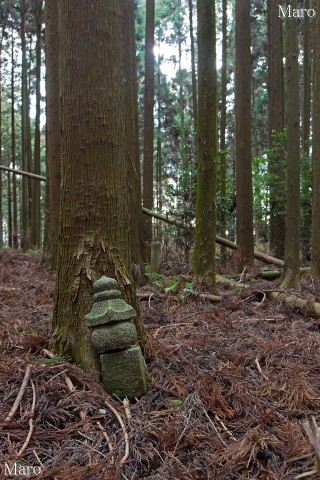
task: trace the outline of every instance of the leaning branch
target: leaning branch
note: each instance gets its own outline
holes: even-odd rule
[[[20,170],[15,169],[1,165],[0,164],[0,169],[6,171],[19,175],[25,176],[37,179],[41,181],[46,181],[46,177],[28,172]]]
[[[146,215],[156,218],[165,222],[176,226],[183,229],[189,230],[193,228],[182,222],[177,220],[170,216],[157,213],[142,206],[142,212]],[[255,258],[265,263],[275,265],[279,267],[284,267],[284,261],[262,253],[255,251],[254,254]],[[231,249],[235,250],[238,248],[236,243],[224,238],[217,235],[216,238],[216,242]]]

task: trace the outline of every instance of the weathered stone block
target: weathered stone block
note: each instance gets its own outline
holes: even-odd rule
[[[100,354],[100,358],[102,369],[103,386],[109,394],[114,395],[122,399],[128,397],[130,401],[139,398],[145,394],[147,390],[146,379],[146,372],[144,359],[140,347],[135,345],[125,350]]]
[[[114,350],[125,349],[136,343],[137,339],[137,334],[135,326],[131,321],[126,321],[122,322],[118,322],[113,324],[107,324],[107,326],[101,326],[94,329],[91,334],[91,338],[93,345],[99,354],[104,353],[108,351]]]

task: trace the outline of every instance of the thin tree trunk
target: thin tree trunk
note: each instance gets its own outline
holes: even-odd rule
[[[298,23],[288,17],[286,20],[286,67],[287,101],[288,134],[287,143],[287,183],[286,187],[287,191],[286,228],[285,253],[285,264],[283,274],[281,278],[281,285],[287,288],[297,288],[299,284],[300,248],[300,108],[299,85],[299,66],[298,59],[299,55],[298,44]],[[297,0],[292,2],[292,8],[297,8]]]
[[[45,240],[43,256],[42,260],[46,267],[52,269],[56,268],[58,248],[58,235],[59,231],[58,227],[60,219],[60,194],[61,170],[60,103],[59,53],[59,35],[57,17],[58,19],[58,4],[57,0],[46,0],[45,5],[45,20],[46,28],[45,33],[46,65],[46,96],[47,140],[47,172],[46,199],[45,232]]]
[[[236,16],[236,56],[235,89],[236,131],[236,185],[237,207],[237,241],[239,252],[239,257],[238,261],[240,270],[246,265],[252,265],[254,258],[253,219],[252,167],[251,150],[251,57],[250,48],[251,44],[250,11],[250,0],[242,0],[236,2],[235,6]]]
[[[311,20],[307,15],[303,23],[304,28],[303,43],[303,50],[304,54],[303,65],[303,94],[302,117],[302,150],[304,154],[301,160],[302,162],[301,194],[302,198],[301,212],[302,218],[302,228],[301,232],[302,250],[304,258],[308,258],[310,254],[311,220],[311,201],[309,193],[311,185],[309,180],[312,176],[312,170],[310,154],[310,125],[311,103],[311,85],[312,81],[311,76],[312,63],[311,48],[311,31],[316,32],[315,19],[311,22]],[[311,0],[305,0],[304,5],[306,9],[311,8]]]
[[[320,278],[320,58],[319,54],[320,42],[320,21],[318,16],[315,30],[314,53],[314,78],[313,101],[313,133],[312,156],[313,175],[312,194],[312,222],[311,245],[311,273],[314,278]]]
[[[268,0],[268,88],[269,106],[268,110],[269,136],[269,149],[273,152],[269,159],[269,173],[272,179],[270,186],[270,248],[276,257],[280,258],[284,258],[285,229],[285,150],[280,146],[279,135],[284,131],[284,83],[283,60],[282,31],[282,20],[278,16],[278,12],[273,0]]]
[[[145,83],[144,106],[144,151],[143,174],[143,203],[144,207],[152,209],[153,205],[153,152],[154,130],[154,116],[153,112],[154,104],[154,32],[155,0],[146,0],[146,26],[145,49]],[[152,228],[152,219],[148,218],[144,220],[144,260],[149,263],[151,258]]]
[[[226,202],[227,198],[226,197],[226,118],[227,120],[226,111],[227,81],[227,64],[228,60],[227,55],[227,0],[222,0],[222,55],[221,78],[221,113],[220,136],[220,191],[222,206],[220,216],[220,230],[222,238],[226,236],[227,221]],[[224,266],[226,262],[226,249],[223,245],[221,248],[221,261]]]
[[[195,64],[195,45],[193,29],[193,0],[188,0],[189,14],[189,23],[190,37],[191,59],[191,63],[192,85],[192,100],[193,108],[194,128],[194,132],[197,133],[197,118],[198,112],[197,89],[196,69]]]
[[[11,108],[11,124],[12,158],[12,166],[14,170],[16,167],[16,149],[15,126],[15,94],[14,81],[15,69],[14,46],[14,30],[12,26],[12,35],[11,39],[12,43],[11,48]],[[13,226],[12,243],[14,248],[17,249],[18,247],[18,223],[17,200],[17,186],[16,175],[12,175],[12,180],[13,207]]]
[[[21,113],[21,131],[22,139],[21,137],[22,153],[22,170],[27,171],[29,170],[28,165],[28,143],[27,139],[28,119],[29,114],[28,111],[28,91],[27,68],[26,45],[25,22],[26,24],[26,4],[25,0],[20,0],[21,35],[22,65],[22,90]],[[22,182],[22,198],[21,221],[21,246],[23,250],[27,250],[29,246],[29,230],[30,226],[29,219],[29,212],[28,179],[23,177]]]
[[[40,175],[40,111],[41,95],[40,91],[41,71],[41,22],[42,0],[35,0],[35,5],[34,9],[36,29],[36,79],[36,109],[35,122],[34,145],[34,166],[33,170],[35,174]],[[40,247],[41,239],[41,221],[40,198],[40,182],[33,182],[32,186],[33,192],[33,201],[32,201],[30,242],[33,246]]]

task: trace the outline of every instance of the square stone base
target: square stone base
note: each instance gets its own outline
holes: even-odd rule
[[[100,355],[100,358],[102,370],[102,377],[104,388],[110,395],[114,395],[122,399],[126,397],[130,400],[134,400],[135,398],[139,398],[145,394],[147,390],[146,377],[146,369],[144,359],[140,348],[137,344],[127,349],[114,352],[110,352]]]

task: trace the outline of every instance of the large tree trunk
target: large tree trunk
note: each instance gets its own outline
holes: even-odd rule
[[[58,16],[58,4],[57,0],[46,0],[45,7],[45,23],[46,27],[45,31],[46,65],[46,97],[47,139],[47,173],[46,196],[45,233],[45,237],[43,257],[43,261],[47,268],[55,269],[56,267],[58,248],[59,220],[60,216],[60,193],[61,171],[61,149],[60,126],[60,89],[59,66],[59,39],[58,24],[57,20]]]
[[[236,60],[235,83],[236,128],[236,185],[237,207],[237,241],[239,252],[239,268],[243,268],[246,265],[252,265],[254,260],[253,217],[252,171],[251,146],[251,58],[250,47],[251,43],[250,12],[250,0],[242,0],[236,2],[235,8],[236,14]]]
[[[320,58],[319,54],[320,42],[320,21],[318,16],[315,30],[314,53],[314,73],[313,106],[313,138],[312,151],[313,173],[312,198],[312,223],[311,246],[311,274],[316,278],[320,278]]]
[[[300,250],[300,143],[300,107],[299,84],[299,66],[298,59],[299,55],[298,44],[298,23],[288,17],[286,23],[286,67],[287,101],[288,134],[287,143],[287,182],[286,186],[287,192],[285,252],[285,263],[281,283],[286,288],[297,288],[299,284]],[[293,8],[297,8],[297,0],[291,3]]]
[[[217,145],[217,101],[216,90],[217,86],[216,71],[216,44],[215,21],[215,3],[210,0],[197,0],[198,37],[198,107],[197,130],[197,157],[198,163],[195,239],[193,257],[193,274],[200,277],[209,285],[215,289],[215,245],[216,211],[215,201],[216,193]]]
[[[130,223],[138,220],[132,216],[130,187],[137,185],[132,177],[128,154],[132,145],[132,135],[127,135],[133,115],[129,110],[135,100],[129,101],[128,83],[135,83],[135,78],[126,78],[127,61],[131,62],[132,48],[128,48],[123,34],[128,4],[114,0],[96,0],[94,8],[88,0],[59,0],[59,20],[61,48],[61,68],[62,172],[60,240],[58,262],[58,273],[55,296],[52,343],[57,351],[68,354],[86,369],[98,375],[99,370],[98,357],[91,344],[89,332],[84,323],[84,315],[89,312],[92,305],[93,282],[103,275],[116,278],[127,301],[136,308],[136,303],[131,272],[132,266],[132,233],[136,232],[135,242],[138,243],[138,227],[130,228]],[[144,333],[139,316],[136,323],[141,342]]]
[[[145,49],[145,83],[144,106],[144,147],[143,176],[143,207],[153,209],[153,152],[154,130],[154,116],[153,112],[154,102],[154,29],[155,4],[155,0],[146,0],[146,26]],[[144,260],[149,263],[151,258],[152,228],[152,218],[144,218]]]
[[[273,0],[268,0],[268,94],[269,104],[268,108],[269,138],[269,149],[273,151],[269,158],[269,173],[272,179],[270,186],[270,249],[277,258],[284,258],[285,230],[285,152],[281,145],[279,138],[283,131],[284,127],[284,83],[283,60],[282,33],[282,21],[278,14],[278,9],[276,8]]]

